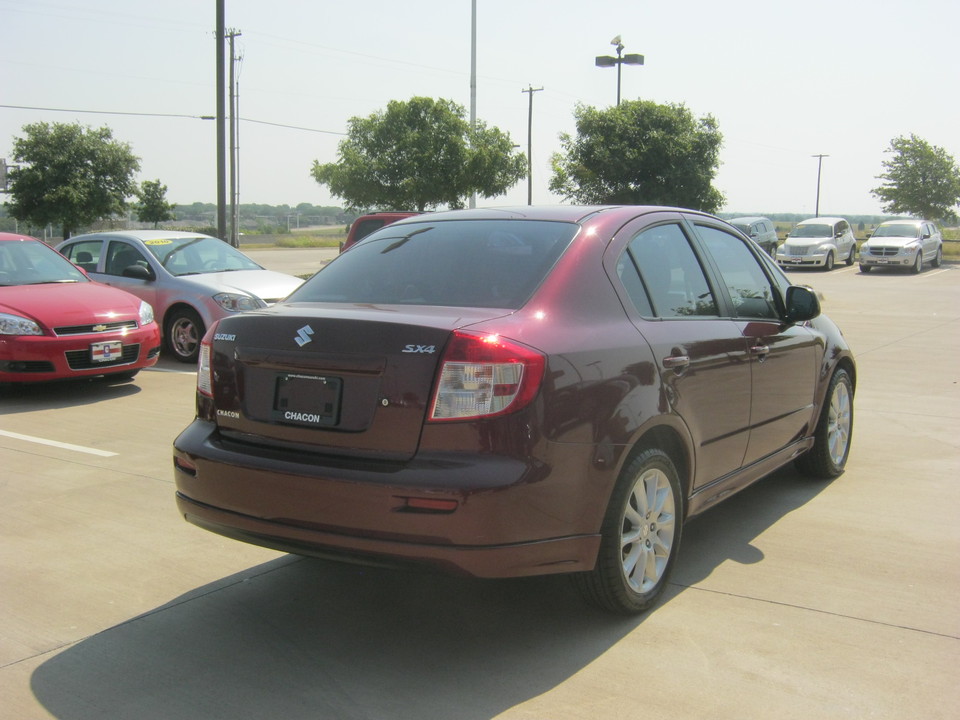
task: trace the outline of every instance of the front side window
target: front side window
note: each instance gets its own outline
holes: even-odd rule
[[[731,234],[710,226],[697,225],[697,230],[709,252],[716,262],[734,309],[734,317],[773,319],[779,317],[771,284],[755,256],[744,243]]]
[[[644,230],[629,242],[627,252],[638,272],[648,295],[653,314],[660,317],[719,316],[718,306],[699,262],[683,230],[676,224],[666,224]]]
[[[119,241],[111,241],[108,246],[105,270],[107,274],[118,276],[122,276],[125,269],[133,265],[141,265],[148,268],[147,260],[139,250],[125,242]]]

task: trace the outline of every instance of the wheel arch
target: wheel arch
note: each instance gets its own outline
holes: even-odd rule
[[[169,327],[172,318],[178,311],[185,310],[189,310],[197,314],[204,324],[204,328],[209,328],[212,321],[207,315],[202,308],[185,301],[176,301],[168,306],[164,313],[162,324],[162,328],[165,335]]]
[[[667,454],[677,470],[682,490],[683,514],[685,518],[688,505],[687,501],[691,494],[694,469],[694,462],[692,446],[685,432],[671,424],[662,423],[644,429],[635,440],[630,449],[624,456],[618,470],[618,474],[633,461],[636,456],[649,449],[656,448]]]

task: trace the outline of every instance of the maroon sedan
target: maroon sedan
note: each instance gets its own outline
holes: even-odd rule
[[[586,597],[606,608],[628,612],[649,608],[667,584],[686,520],[791,461],[811,476],[834,477],[844,470],[851,436],[856,365],[848,347],[810,289],[795,285],[749,240],[718,218],[688,210],[656,207],[528,207],[436,213],[403,220],[377,231],[332,262],[279,305],[219,321],[204,338],[198,375],[197,418],[175,441],[174,460],[178,507],[188,521],[235,539],[293,552],[360,562],[425,565],[482,578],[570,572]]]

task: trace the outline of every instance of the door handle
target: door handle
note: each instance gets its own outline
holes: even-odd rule
[[[766,345],[760,345],[760,344],[751,346],[750,353],[758,357],[759,362],[763,362],[766,358],[770,351],[770,348]]]
[[[663,358],[662,363],[664,368],[682,370],[689,366],[690,362],[689,356],[685,355],[677,355]]]

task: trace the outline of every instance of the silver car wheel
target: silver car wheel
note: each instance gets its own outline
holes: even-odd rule
[[[195,362],[198,356],[200,345],[204,331],[203,323],[199,316],[191,309],[179,309],[170,320],[167,332],[167,342],[176,359],[182,362]]]
[[[851,399],[848,384],[838,382],[835,386],[830,402],[827,431],[828,449],[832,461],[838,466],[842,464],[846,455],[850,439],[852,424],[852,410]]]
[[[636,593],[649,593],[659,582],[669,563],[675,535],[676,523],[676,511],[673,491],[666,475],[659,468],[650,468],[637,478],[624,509],[622,521],[621,540],[622,567],[625,580]]]

